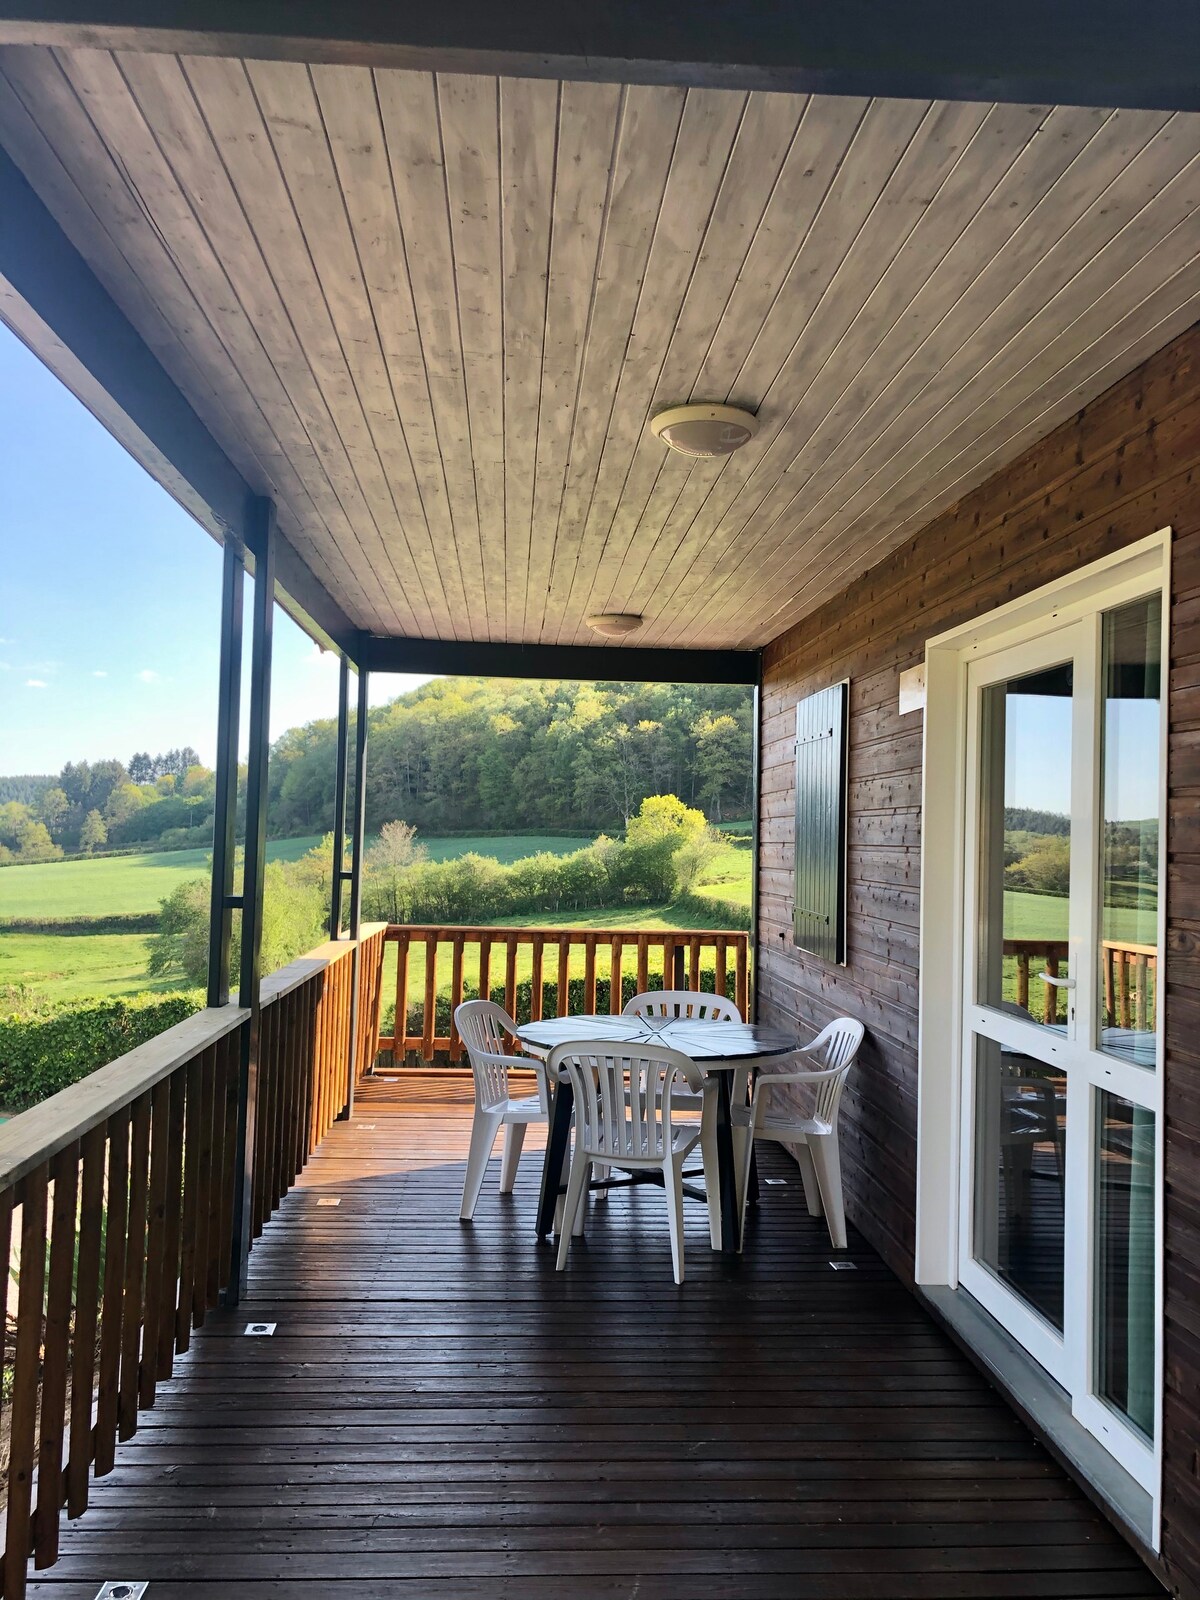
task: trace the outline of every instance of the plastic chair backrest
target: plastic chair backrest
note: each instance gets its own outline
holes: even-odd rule
[[[468,1052],[474,1078],[477,1102],[482,1109],[502,1103],[509,1098],[508,1069],[515,1061],[506,1051],[507,1038],[515,1033],[516,1024],[501,1007],[493,1001],[480,999],[461,1003],[455,1010],[455,1024]],[[536,1063],[530,1059],[529,1067],[536,1067]]]
[[[640,1016],[682,1018],[693,1020],[724,1021],[743,1021],[741,1014],[734,1002],[714,993],[684,990],[645,991],[632,997],[623,1008],[623,1014]]]
[[[682,1078],[691,1089],[700,1089],[704,1074],[687,1056],[666,1046],[614,1053],[612,1040],[561,1045],[550,1054],[548,1066],[551,1079],[564,1068],[573,1088],[578,1134],[586,1153],[619,1164],[622,1158],[654,1158],[670,1148],[672,1137],[670,1096],[677,1079]]]
[[[832,1022],[807,1045],[802,1047],[799,1054],[816,1058],[823,1077],[813,1085],[815,1094],[814,1115],[831,1127],[835,1126],[841,1096],[849,1071],[855,1060],[864,1036],[864,1025],[854,1018],[839,1018]]]

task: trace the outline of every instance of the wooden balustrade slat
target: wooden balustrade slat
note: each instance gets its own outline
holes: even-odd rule
[[[129,1177],[129,1198],[123,1295],[121,1361],[118,1388],[118,1439],[129,1439],[136,1430],[146,1251],[146,1237],[151,1127],[151,1093],[140,1095],[132,1108]]]
[[[584,976],[584,1012],[593,1015],[596,1011],[597,982],[596,977],[596,956],[597,934],[587,933],[584,940],[585,957]]]
[[[46,1257],[48,1169],[45,1164],[25,1176],[22,1186],[17,1328],[10,1421],[10,1448],[4,1570],[5,1600],[21,1600],[26,1591],[27,1562],[31,1549],[31,1510],[43,1324]]]
[[[108,1160],[104,1274],[101,1316],[99,1369],[94,1446],[95,1474],[100,1477],[112,1470],[117,1436],[118,1392],[123,1311],[128,1199],[130,1110],[122,1107],[109,1121]]]
[[[1117,952],[1118,964],[1117,968],[1118,978],[1118,1026],[1123,1029],[1129,1029],[1131,1019],[1129,987],[1129,969],[1127,952],[1121,949]]]
[[[153,1090],[151,1102],[151,1129],[146,1246],[142,1353],[140,1362],[137,1406],[145,1409],[153,1404],[157,1377],[157,1330],[161,1301],[162,1279],[161,1272],[165,1226],[167,1148],[169,1104],[169,1081],[165,1080]]]
[[[170,1378],[173,1372],[180,1275],[181,1247],[183,1166],[183,1148],[187,1073],[182,1069],[169,1079],[166,1185],[157,1338],[156,1376],[160,1381]]]
[[[544,960],[545,938],[543,934],[534,932],[531,956],[532,963],[530,1017],[531,1021],[542,1020],[544,1004]]]
[[[1142,1032],[1147,1031],[1149,1018],[1148,989],[1148,957],[1142,953],[1136,953],[1135,958],[1136,988],[1136,1002],[1135,1027]]]
[[[726,992],[727,978],[727,944],[725,938],[719,936],[715,942],[714,973],[714,991],[723,998]]]
[[[481,937],[479,941],[478,988],[478,998],[490,999],[491,984],[490,980],[491,970],[491,937]]]
[[[509,1016],[515,1018],[517,981],[516,975],[517,963],[517,936],[514,932],[506,941],[504,1007]]]
[[[217,1085],[219,1073],[218,1048],[214,1048],[203,1057],[202,1090],[202,1105],[200,1121],[201,1149],[196,1228],[195,1267],[193,1280],[192,1319],[193,1327],[198,1329],[203,1323],[207,1309],[210,1223],[214,1196],[214,1146],[217,1135],[216,1126]]]
[[[100,1274],[103,1245],[104,1184],[108,1134],[105,1125],[90,1129],[81,1146],[80,1212],[71,1371],[71,1402],[68,1461],[66,1476],[66,1502],[69,1517],[79,1517],[88,1504],[89,1478],[93,1452],[92,1429],[93,1391],[96,1373],[96,1347],[99,1319]]]
[[[234,1192],[233,1175],[236,1170],[235,1148],[237,1135],[238,1107],[242,1041],[240,1034],[226,1037],[217,1056],[222,1069],[218,1077],[218,1090],[214,1112],[214,1157],[215,1205],[210,1209],[208,1289],[208,1308],[217,1306],[230,1268]]]
[[[622,981],[624,940],[618,935],[614,935],[610,944],[610,1014],[619,1015],[623,1006]]]
[[[557,972],[556,981],[556,1017],[562,1017],[569,1014],[570,952],[570,940],[568,935],[562,934],[558,940]]]
[[[638,993],[647,992],[649,987],[649,938],[647,934],[639,931],[636,942],[636,989]]]
[[[701,988],[700,979],[700,942],[698,937],[693,937],[689,942],[689,978],[688,987],[693,991],[697,991]]]
[[[426,936],[425,947],[425,967],[424,1012],[422,1042],[422,1054],[425,1061],[431,1061],[433,1057],[433,1040],[436,1029],[436,980],[438,941],[436,933]]]
[[[408,1003],[408,976],[410,939],[405,931],[397,942],[397,970],[395,990],[395,1007],[393,1055],[397,1064],[401,1064],[406,1048]]]
[[[50,1249],[42,1369],[36,1509],[34,1515],[34,1556],[36,1568],[46,1568],[58,1558],[59,1520],[63,1497],[62,1471],[72,1312],[72,1296],[75,1256],[79,1163],[79,1143],[74,1141],[57,1154],[51,1166],[52,1192]]]
[[[458,1006],[463,1003],[464,987],[464,977],[463,972],[465,939],[461,936],[456,936],[453,941],[452,954],[450,1044],[449,1048],[452,1059],[458,1061],[462,1057],[463,1049],[455,1018]]]
[[[3,1272],[6,1291],[11,1281],[12,1241],[12,1228],[14,1204],[14,1189],[8,1186],[0,1194],[0,1268]],[[7,1325],[0,1329],[0,1421],[3,1417],[8,1386],[5,1380],[8,1368],[8,1344]]]
[[[743,934],[738,937],[735,948],[735,1002],[744,1018],[749,1015],[748,952],[748,935]]]
[[[203,1060],[210,1052],[205,1052],[187,1064],[186,1075],[184,1129],[184,1159],[180,1278],[175,1331],[175,1349],[181,1353],[189,1349],[196,1256],[200,1174],[203,1074]]]

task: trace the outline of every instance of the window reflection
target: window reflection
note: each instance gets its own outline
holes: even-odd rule
[[[1062,1073],[1028,1056],[1006,1049],[995,1041],[977,1035],[975,1151],[974,1253],[976,1258],[1060,1331],[1063,1327],[1064,1187],[1066,1080]]]
[[[1156,594],[1105,614],[1103,621],[1102,889],[1099,964],[1099,1047],[1105,1052],[1150,1069],[1155,1066],[1158,969],[1158,871],[1161,746],[1160,698],[1161,660],[1161,597]]]
[[[1153,1432],[1154,1403],[1155,1169],[1155,1114],[1108,1092],[1099,1090],[1097,1201],[1097,1312],[1097,1386],[1100,1394],[1148,1438]]]
[[[980,1002],[1054,1028],[1067,1021],[1065,994],[1042,976],[1066,979],[1069,975],[1069,902],[1071,867],[1071,772],[1073,665],[1067,663],[988,687],[982,696],[980,816]]]

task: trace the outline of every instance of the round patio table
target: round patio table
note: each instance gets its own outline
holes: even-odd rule
[[[582,1015],[540,1020],[517,1027],[517,1036],[528,1053],[544,1059],[558,1045],[600,1041],[644,1044],[658,1042],[680,1052],[717,1077],[717,1152],[721,1207],[721,1252],[736,1253],[738,1245],[737,1195],[732,1132],[732,1077],[754,1061],[789,1053],[796,1049],[800,1041],[776,1029],[753,1023],[707,1021],[684,1018],[662,1020],[623,1015]],[[555,1086],[537,1219],[538,1237],[551,1234],[573,1114],[573,1090],[565,1076]]]

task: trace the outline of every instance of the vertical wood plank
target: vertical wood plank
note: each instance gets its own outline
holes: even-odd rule
[[[585,936],[584,942],[585,950],[584,981],[584,1013],[590,1015],[596,1013],[596,934],[588,932]]]
[[[455,934],[452,947],[451,1009],[449,1033],[451,1058],[456,1062],[462,1059],[463,1048],[455,1017],[458,1006],[462,1004],[464,988],[463,966],[464,962],[464,935]]]
[[[393,1029],[393,1056],[395,1065],[402,1066],[406,1050],[408,1006],[409,966],[410,935],[403,929],[397,939],[397,961],[395,991],[395,1017]]]
[[[689,942],[689,976],[688,987],[693,991],[699,991],[701,987],[700,976],[700,964],[701,944],[698,936],[693,936]]]
[[[540,1021],[543,1015],[544,997],[544,959],[545,937],[541,932],[535,932],[532,937],[531,956],[531,1021]]]
[[[726,997],[727,975],[727,940],[722,936],[717,936],[714,947],[714,991],[721,997]]]
[[[99,1316],[100,1275],[103,1238],[104,1185],[107,1142],[107,1125],[101,1124],[87,1133],[82,1142],[78,1259],[71,1367],[71,1410],[66,1495],[68,1517],[76,1518],[87,1508],[92,1454],[92,1410],[96,1363],[96,1344]]]
[[[636,957],[637,964],[636,977],[637,993],[646,993],[649,987],[649,936],[641,931],[637,936]]]
[[[132,1109],[129,1176],[129,1197],[123,1293],[121,1360],[118,1390],[118,1437],[122,1440],[130,1438],[136,1430],[139,1387],[139,1371],[144,1297],[151,1128],[151,1096],[146,1092],[135,1101]]]
[[[185,1097],[183,1194],[181,1226],[180,1279],[175,1334],[177,1351],[182,1353],[189,1348],[197,1253],[197,1241],[201,1176],[201,1148],[203,1137],[203,1097],[204,1063],[212,1051],[207,1050],[187,1064]]]
[[[43,1353],[36,1509],[34,1519],[34,1558],[37,1569],[53,1565],[58,1555],[60,1513],[63,1500],[62,1468],[72,1314],[72,1297],[77,1230],[77,1208],[80,1150],[79,1141],[73,1141],[57,1154],[51,1165],[53,1188],[51,1235]]]
[[[157,1341],[162,1289],[168,1154],[170,1096],[169,1080],[165,1079],[155,1086],[151,1096],[151,1127],[144,1299],[144,1328],[138,1386],[138,1407],[148,1409],[154,1402],[158,1361]]]
[[[24,1177],[22,1191],[17,1327],[10,1423],[10,1450],[4,1572],[4,1600],[20,1600],[25,1595],[27,1564],[31,1548],[31,1507],[40,1364],[42,1344],[46,1257],[48,1168],[43,1164]]]
[[[556,987],[556,1016],[561,1017],[569,1015],[570,997],[569,987],[570,981],[570,936],[565,934],[559,936],[558,947]]]
[[[123,1299],[127,1234],[130,1121],[130,1111],[126,1107],[108,1119],[108,1161],[104,1275],[101,1322],[98,1395],[94,1442],[95,1473],[98,1478],[112,1470],[117,1432],[119,1368],[122,1339]]]
[[[610,951],[610,1014],[619,1016],[623,1005],[623,983],[622,976],[624,943],[620,935],[614,934],[611,940]]]
[[[736,945],[735,978],[736,989],[735,996],[736,1003],[744,1018],[748,1013],[748,934],[738,934]]]
[[[491,977],[491,940],[485,935],[481,934],[479,942],[478,997],[482,999],[490,999]]]
[[[0,1195],[0,1268],[3,1272],[6,1302],[11,1283],[12,1251],[12,1229],[14,1205],[14,1189],[8,1186]],[[7,1381],[8,1371],[8,1331],[6,1314],[4,1325],[0,1327],[0,1421],[2,1421],[6,1406],[6,1395],[10,1392]]]
[[[438,937],[436,930],[426,935],[425,944],[426,960],[422,1041],[422,1057],[427,1062],[431,1062],[434,1054],[434,1040],[436,1033],[436,1006]]]
[[[178,1308],[181,1299],[179,1290],[181,1250],[184,1127],[187,1075],[187,1068],[180,1068],[171,1075],[169,1098],[166,1185],[156,1365],[157,1379],[166,1379],[172,1376]]]
[[[516,977],[517,963],[518,939],[515,933],[508,936],[506,940],[505,975],[505,995],[504,1008],[510,1017],[516,1020],[516,996],[517,982]]]

